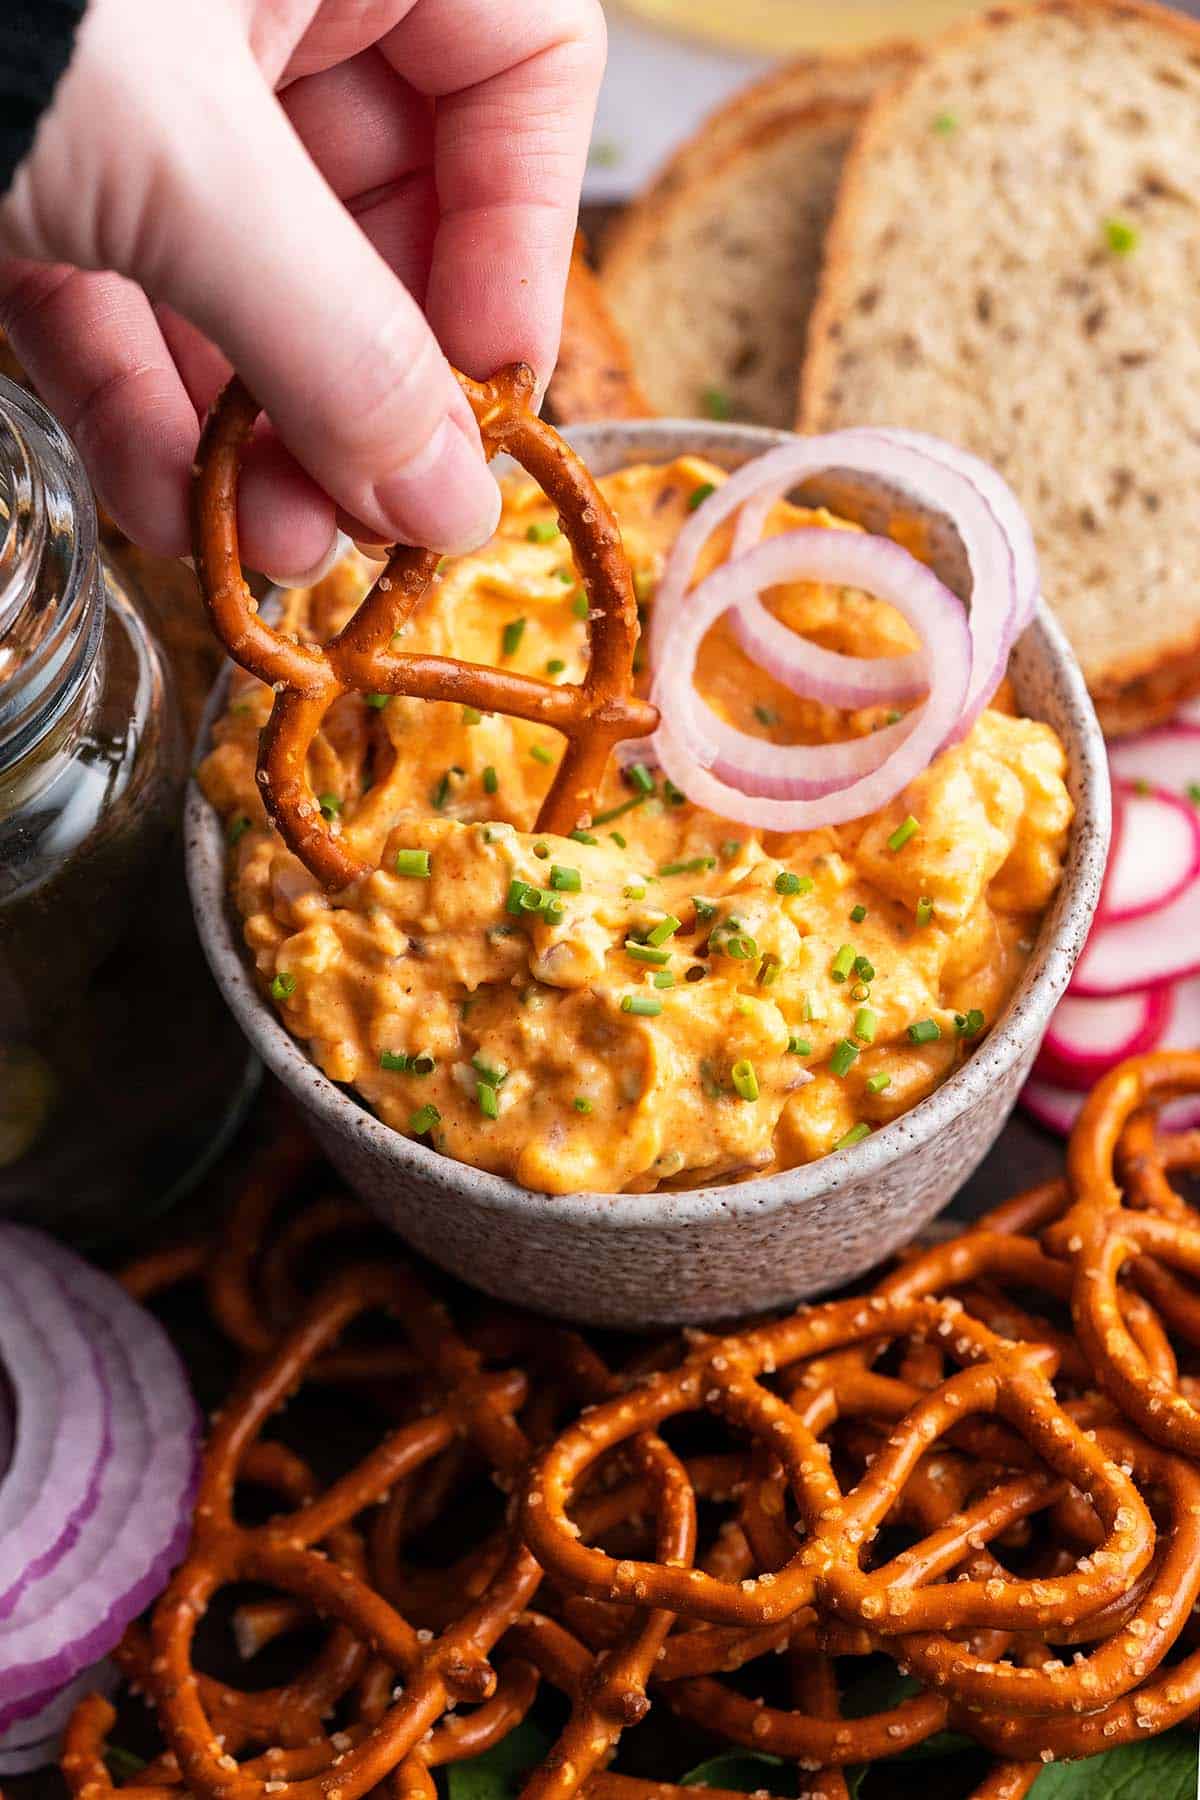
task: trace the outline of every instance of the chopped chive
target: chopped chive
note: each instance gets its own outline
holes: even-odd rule
[[[366,695],[366,704],[375,710],[380,710],[387,706],[390,696],[385,693],[370,693]]]
[[[506,898],[506,912],[515,915],[524,910],[523,904],[525,895],[537,892],[522,879],[514,877],[510,881]]]
[[[579,590],[571,598],[570,605],[572,613],[577,619],[585,620],[589,617],[590,605],[586,592]]]
[[[810,1041],[794,1033],[789,1035],[787,1050],[790,1055],[809,1056],[812,1052],[812,1046]]]
[[[782,965],[778,957],[771,955],[765,955],[762,960],[757,971],[756,980],[757,984],[767,986],[774,984],[777,980],[782,970]]]
[[[869,983],[875,979],[876,972],[873,965],[866,956],[860,954],[854,958],[854,973],[863,983]]]
[[[538,543],[548,543],[561,534],[561,529],[557,521],[536,521],[529,524],[526,530],[526,539],[531,542]]]
[[[661,877],[669,877],[687,873],[706,872],[714,867],[716,859],[710,856],[700,856],[687,860],[660,865],[658,872]]]
[[[890,709],[885,716],[885,723],[891,725],[899,722],[903,716],[902,712],[898,709]]]
[[[844,1038],[838,1042],[830,1056],[830,1070],[833,1075],[840,1078],[845,1076],[860,1053],[858,1047],[848,1039]]]
[[[434,1125],[440,1122],[441,1115],[438,1109],[431,1103],[427,1103],[413,1113],[410,1119],[410,1129],[414,1135],[424,1135],[429,1132]]]
[[[781,895],[795,895],[801,891],[801,878],[791,871],[783,870],[776,875],[774,886],[776,892]]]
[[[573,568],[566,566],[560,566],[554,570],[555,577],[562,583],[569,586],[573,584],[575,580],[575,572]]]
[[[553,761],[553,751],[543,744],[534,744],[530,750],[531,756],[542,765],[550,765]]]
[[[498,775],[494,766],[488,765],[482,770],[482,783],[485,793],[494,794],[498,791]]]
[[[941,1038],[941,1028],[931,1017],[911,1023],[907,1028],[907,1035],[914,1044],[923,1044],[932,1042]]]
[[[431,1054],[423,1052],[409,1058],[409,1071],[421,1077],[431,1074],[436,1067],[436,1060]]]
[[[654,777],[643,762],[635,762],[626,769],[626,778],[635,789],[644,796],[653,793],[655,786]]]
[[[549,844],[540,841],[533,846],[534,855],[540,860],[544,860],[548,858],[550,854]]]
[[[609,832],[610,840],[614,842],[619,848],[623,849],[627,848],[627,840],[623,834],[619,831],[614,831]]]
[[[839,983],[845,982],[855,964],[855,952],[852,946],[844,943],[838,950],[835,956],[832,960],[830,972],[833,980]]]
[[[563,892],[580,892],[582,886],[580,870],[572,867],[551,864],[550,873],[550,885],[552,889]]]
[[[865,1084],[868,1091],[873,1094],[879,1094],[890,1086],[892,1078],[889,1074],[882,1073],[869,1076]]]
[[[464,705],[462,709],[462,724],[473,727],[482,721],[483,715],[480,710],[472,706]]]
[[[639,793],[615,806],[595,815],[592,822],[597,825],[603,825],[615,819],[644,804],[648,796],[644,793]]]
[[[857,1003],[864,1003],[869,1000],[871,991],[869,985],[858,980],[851,986],[850,997]]]
[[[446,770],[442,775],[431,791],[430,800],[431,804],[435,810],[442,810],[448,797],[450,788],[450,771]]]
[[[701,896],[691,896],[692,903],[695,909],[698,921],[709,921],[715,916],[718,909],[716,903]]]
[[[821,997],[814,991],[809,991],[805,996],[803,1007],[803,1017],[806,1022],[822,1022],[826,1017],[826,1011]]]
[[[622,997],[620,1005],[623,1012],[639,1016],[650,1017],[658,1016],[662,1010],[662,1002],[649,996],[633,994],[627,994]]]
[[[428,879],[431,875],[431,854],[428,850],[416,849],[401,849],[396,852],[395,871],[398,875]]]
[[[497,1089],[481,1079],[476,1085],[476,1096],[480,1111],[486,1117],[493,1120],[499,1117],[499,1103]]]
[[[887,839],[887,847],[893,852],[899,852],[920,829],[919,821],[910,814],[905,819],[893,832]]]
[[[753,1064],[745,1058],[733,1064],[731,1071],[731,1079],[735,1090],[743,1101],[752,1102],[758,1099],[760,1090]]]
[[[1138,247],[1140,236],[1138,229],[1128,221],[1115,217],[1104,220],[1103,232],[1107,248],[1116,256],[1127,256]]]
[[[742,840],[723,840],[719,848],[721,857],[726,860],[732,860],[738,855],[742,848]]]
[[[680,928],[682,921],[672,914],[668,914],[646,934],[645,942],[654,947],[660,947]]]
[[[771,709],[760,704],[756,704],[753,709],[755,718],[764,728],[770,729],[779,723],[778,714]]]
[[[506,624],[502,634],[502,653],[504,657],[510,657],[515,654],[521,642],[526,626],[526,621],[524,617],[520,617]]]
[[[631,959],[644,964],[660,966],[669,963],[671,959],[671,952],[647,945],[634,939],[626,939],[624,947]]]
[[[675,974],[669,970],[659,970],[654,973],[652,980],[654,987],[660,989],[668,989],[675,986]]]
[[[332,793],[325,793],[318,796],[318,803],[321,814],[328,820],[336,817],[342,811],[342,801],[338,796]]]
[[[277,1000],[289,998],[294,994],[297,985],[295,976],[287,972],[281,972],[274,977],[270,985],[271,996]]]
[[[495,1066],[489,1065],[478,1052],[471,1060],[471,1067],[475,1070],[481,1081],[490,1086],[497,1089],[501,1086],[507,1077],[509,1071],[503,1065]]]
[[[931,922],[933,915],[933,903],[928,897],[921,897],[918,901],[916,911],[916,922],[919,927],[925,927]]]
[[[594,846],[600,841],[591,833],[577,827],[570,832],[569,836],[573,841]]]
[[[959,1036],[970,1037],[977,1035],[985,1023],[985,1016],[979,1008],[971,1008],[966,1015],[955,1014],[955,1023],[956,1031]]]
[[[868,917],[868,910],[866,906],[860,903],[855,905],[852,909],[849,916],[852,922],[857,923],[863,922]]]
[[[853,1035],[863,1043],[872,1043],[875,1037],[877,1022],[877,1014],[870,1007],[863,1005],[857,1010],[853,1026]]]
[[[542,891],[529,884],[523,884],[523,891],[520,896],[519,905],[519,911],[527,913],[537,913],[542,911],[545,897]]]
[[[385,1070],[393,1072],[408,1072],[410,1060],[406,1053],[396,1053],[385,1049],[380,1052],[380,1067]]]
[[[1200,806],[1200,782],[1189,782],[1186,789],[1187,796],[1193,804]]]
[[[645,885],[630,884],[623,887],[623,897],[632,900],[640,900],[645,898],[647,891]]]
[[[687,795],[673,783],[669,777],[664,777],[663,788],[663,795],[669,805],[678,807],[687,803]]]
[[[708,418],[719,421],[728,420],[731,416],[731,403],[728,395],[722,389],[710,387],[703,390],[701,400],[704,413]]]
[[[871,1133],[872,1128],[869,1123],[861,1120],[835,1141],[831,1149],[835,1151],[851,1147],[860,1142]]]
[[[697,486],[688,496],[687,507],[688,511],[696,511],[715,491],[715,484],[708,481]]]
[[[573,1101],[574,1109],[581,1114],[590,1114],[593,1110],[593,1104],[591,1100],[583,1096],[576,1096]]]
[[[547,661],[546,666],[547,673],[551,675],[556,675],[564,672],[566,665],[565,661],[560,658],[552,658]]]
[[[240,815],[232,820],[228,828],[227,841],[231,848],[237,844],[246,831],[250,829],[251,823],[250,819],[244,815]]]

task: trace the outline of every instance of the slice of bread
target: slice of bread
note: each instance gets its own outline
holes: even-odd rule
[[[876,422],[922,427],[983,455],[1007,474],[1031,514],[1040,550],[1044,591],[1070,635],[1090,685],[1114,729],[1144,723],[1200,684],[1200,26],[1162,8],[1113,0],[1045,0],[1028,8],[998,7],[932,45],[925,60],[870,111],[846,167],[803,373],[798,421],[805,431]]]
[[[599,261],[602,290],[627,340],[643,390],[657,413],[675,416],[715,415],[788,426],[825,232],[845,152],[868,97],[910,65],[914,52],[904,46],[887,46],[863,55],[806,58],[750,87],[711,117],[613,227]]]
[[[647,417],[651,409],[634,373],[629,347],[612,317],[597,280],[587,261],[587,247],[582,233],[577,233],[567,282],[559,356],[546,396],[547,415],[560,426],[600,419]]]

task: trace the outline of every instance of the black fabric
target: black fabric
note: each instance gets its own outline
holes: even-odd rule
[[[88,0],[0,0],[0,194],[7,192],[17,168],[32,144],[38,121],[48,105],[71,56],[77,27]]]

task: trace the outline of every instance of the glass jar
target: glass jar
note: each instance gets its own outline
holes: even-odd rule
[[[180,1196],[218,1152],[252,1090],[255,1066],[204,965],[188,909],[177,823],[187,762],[169,673],[133,599],[98,547],[95,508],[77,453],[56,420],[24,390],[0,377],[0,1214],[36,1221],[82,1242],[124,1231]]]

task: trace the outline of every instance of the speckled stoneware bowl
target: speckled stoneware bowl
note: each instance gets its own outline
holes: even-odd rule
[[[507,1300],[583,1322],[629,1327],[736,1317],[821,1293],[860,1275],[910,1238],[947,1203],[994,1142],[1025,1080],[1046,1025],[1086,937],[1098,898],[1111,825],[1105,747],[1078,668],[1061,631],[1043,604],[1013,653],[1011,671],[1022,710],[1053,725],[1068,748],[1070,787],[1076,809],[1064,882],[1045,920],[1025,976],[1006,1011],[972,1057],[935,1094],[861,1143],[805,1167],[739,1184],[679,1192],[546,1196],[453,1161],[391,1130],[316,1069],[257,989],[226,894],[225,843],[218,819],[193,783],[185,811],[189,876],[199,930],[213,970],[236,1016],[261,1057],[300,1102],[328,1156],[358,1193],[412,1245],[465,1280]],[[781,441],[785,433],[683,420],[582,426],[567,434],[597,475],[637,460],[663,460],[692,451],[729,468]],[[956,538],[937,558],[942,577],[961,590],[961,561]],[[855,506],[844,480],[826,487],[845,511]],[[208,711],[211,719],[224,697],[221,682]]]

